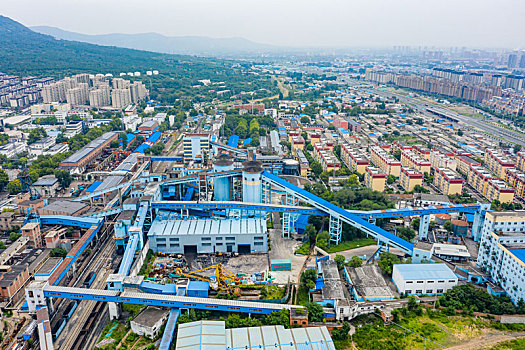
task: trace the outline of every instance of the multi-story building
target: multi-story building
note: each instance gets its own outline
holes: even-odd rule
[[[514,199],[515,188],[509,187],[505,181],[493,178],[488,180],[486,193],[485,196],[490,202],[497,200],[502,203],[512,203]]]
[[[415,153],[411,150],[401,150],[401,165],[404,167],[411,167],[422,173],[426,173],[430,174],[431,164],[429,161],[422,158]]]
[[[401,163],[393,156],[385,151],[382,147],[378,146],[372,146],[370,149],[371,160],[374,165],[379,168],[388,175],[393,175],[399,178],[401,169]]]
[[[448,195],[460,195],[462,192],[462,187],[465,180],[456,172],[448,168],[436,168],[435,170],[433,183],[443,194]]]
[[[477,265],[485,271],[490,274],[492,280],[501,286],[515,304],[521,299],[525,300],[525,212],[521,211],[515,211],[513,212],[487,212],[483,224],[477,261]]]
[[[101,85],[101,87],[97,89],[89,91],[89,103],[91,107],[95,107],[98,108],[108,106],[111,104],[111,95],[110,93],[109,86],[105,85]]]
[[[402,166],[400,174],[400,185],[407,191],[412,191],[416,185],[422,186],[423,180],[424,175],[416,169],[412,167],[408,167]]]
[[[383,192],[385,191],[386,179],[387,175],[378,168],[368,166],[366,169],[364,178],[365,186],[373,190]]]
[[[513,168],[516,164],[516,162],[512,160],[499,151],[488,147],[485,151],[484,158],[485,166],[500,179],[505,179],[505,173],[506,169]]]
[[[525,173],[517,169],[511,168],[513,169],[507,169],[506,171],[506,175],[505,180],[509,185],[514,187],[515,189],[515,195],[522,198],[525,198]]]
[[[431,166],[431,168],[435,169],[440,168],[447,168],[455,171],[457,168],[457,163],[458,163],[453,154],[447,154],[442,152],[438,150],[432,150],[429,155],[429,159]]]
[[[130,90],[126,88],[122,88],[124,89],[114,89],[111,91],[111,95],[112,107],[121,109],[127,107],[131,102],[131,97]]]
[[[132,83],[128,80],[120,78],[113,78],[112,81],[112,85],[113,89],[127,89],[131,84]]]
[[[523,172],[525,172],[525,151],[520,151],[522,152],[518,152],[517,157],[516,168],[522,171]]]
[[[186,134],[183,140],[183,144],[184,158],[186,162],[191,160],[198,161],[203,161],[209,149],[209,145],[210,135],[208,134],[203,133],[199,134]]]
[[[365,174],[366,168],[370,165],[370,161],[365,155],[365,154],[356,149],[352,148],[346,143],[341,143],[341,159],[346,166],[347,166],[350,171],[359,173],[360,174]]]
[[[473,166],[481,166],[481,163],[475,160],[468,156],[464,155],[456,155],[457,164],[457,168],[456,170],[465,175],[468,175],[470,171],[470,167]]]
[[[292,154],[296,155],[296,150],[300,150],[303,151],[305,147],[305,142],[304,138],[300,135],[298,136],[294,136],[291,138],[292,150]]]
[[[472,188],[485,197],[487,191],[488,181],[493,178],[492,174],[485,168],[481,166],[471,165],[468,173],[467,182]]]
[[[417,155],[426,160],[429,160],[430,158],[431,150],[425,146],[421,145],[414,145],[413,150]]]

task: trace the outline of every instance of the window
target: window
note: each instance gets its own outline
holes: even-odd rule
[[[216,240],[221,240],[224,238],[222,237],[216,237]]]
[[[443,283],[446,281],[442,280],[438,280],[438,283]]]
[[[166,242],[166,238],[158,238],[157,236],[156,241],[159,242]]]
[[[169,240],[172,242],[178,242],[179,240],[179,238],[170,238]]]
[[[437,291],[435,292],[439,293],[443,293],[443,289],[437,289]]]
[[[260,236],[256,236],[255,238],[254,236],[254,240],[263,240],[264,237]]]
[[[261,246],[265,243],[261,242],[254,242],[254,245],[259,246]]]
[[[201,240],[204,241],[211,241],[211,237],[201,237]]]
[[[432,294],[433,292],[433,290],[427,290],[426,293],[428,294]]]
[[[176,244],[170,244],[170,247],[173,248],[180,247],[180,244],[178,243],[174,243]]]
[[[235,241],[235,237],[226,237],[226,241]]]
[[[424,283],[424,281],[417,281],[418,284],[420,284]]]
[[[447,282],[451,283],[455,283],[457,281],[453,280],[450,280]]]
[[[422,290],[416,290],[416,294],[422,294]]]
[[[157,247],[160,248],[165,248],[166,246],[166,244],[157,244]]]
[[[211,243],[202,243],[202,246],[211,246]]]
[[[411,284],[414,282],[412,281],[406,281],[407,284]]]
[[[216,243],[216,246],[221,246],[224,244],[222,243]]]
[[[406,295],[407,294],[411,294],[412,292],[412,290],[405,290]]]

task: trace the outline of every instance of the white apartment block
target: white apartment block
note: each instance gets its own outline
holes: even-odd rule
[[[490,274],[493,281],[501,286],[514,303],[518,302],[521,298],[525,300],[525,211],[516,211],[512,212],[487,212],[482,229],[477,262],[478,266]]]
[[[127,89],[113,89],[111,93],[111,95],[112,107],[121,109],[126,107],[127,106],[131,103],[131,97],[130,90],[126,88]]]

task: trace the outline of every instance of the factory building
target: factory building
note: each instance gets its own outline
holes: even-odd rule
[[[261,326],[255,327],[226,329],[224,321],[217,321],[205,320],[178,325],[178,329],[176,350],[223,349],[262,349],[267,348],[297,350],[315,349],[320,350],[335,350],[335,346],[327,329],[326,326],[316,327],[299,328],[285,329],[283,325]],[[209,343],[213,341],[213,345]]]
[[[191,160],[196,161],[204,161],[209,148],[210,134],[185,134],[183,141],[183,146],[184,158],[186,162]]]
[[[458,284],[458,278],[454,273],[445,263],[431,263],[429,264],[395,264],[393,267],[392,279],[397,288],[398,292],[409,295],[420,295],[424,294],[431,295],[439,295],[444,293]]]
[[[481,239],[478,253],[477,266],[486,272],[490,274],[492,280],[501,286],[515,304],[521,299],[525,299],[525,287],[524,283],[525,269],[525,212],[521,211],[513,212],[487,212],[481,232]]]
[[[267,227],[266,220],[262,218],[218,219],[208,219],[186,218],[182,219],[175,213],[159,212],[148,234],[151,249],[155,252],[161,252],[169,254],[182,254],[193,253],[197,254],[216,253],[263,253],[267,252]]]
[[[100,155],[105,148],[109,147],[112,141],[117,141],[119,133],[115,132],[108,132],[92,141],[81,149],[60,163],[60,167],[66,170],[72,170],[73,172],[77,171],[81,173],[85,170],[86,165],[90,163],[93,160],[99,155]]]

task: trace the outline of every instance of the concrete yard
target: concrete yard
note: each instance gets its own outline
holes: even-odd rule
[[[269,230],[271,249],[269,253],[270,262],[273,259],[291,259],[291,271],[271,271],[270,273],[275,279],[274,283],[285,284],[290,280],[290,282],[297,282],[298,275],[307,257],[306,256],[296,255],[294,253],[302,243],[296,240],[284,238],[281,235],[282,230],[274,229]]]

